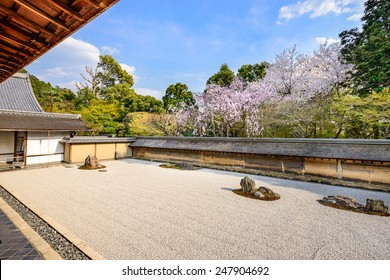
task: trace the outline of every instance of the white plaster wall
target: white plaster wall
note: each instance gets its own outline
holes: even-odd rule
[[[64,145],[58,142],[64,138],[62,137],[68,136],[68,133],[64,132],[28,132],[27,141],[27,160],[26,164],[40,164],[54,162],[58,162],[63,161],[64,157]]]
[[[0,131],[0,162],[5,162],[7,157],[12,157],[14,153],[14,132],[8,132]]]

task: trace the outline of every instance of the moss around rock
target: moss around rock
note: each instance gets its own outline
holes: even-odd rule
[[[167,163],[159,165],[160,167],[165,168],[170,168],[182,170],[197,170],[201,168],[191,165],[193,164],[182,162],[184,163]]]

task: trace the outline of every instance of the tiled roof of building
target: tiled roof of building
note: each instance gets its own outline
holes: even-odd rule
[[[18,111],[4,110],[0,110],[0,131],[83,131],[89,129],[83,121],[80,115],[70,114],[60,114],[54,113]]]
[[[7,110],[25,111],[38,112],[43,112],[43,110],[36,99],[29,79],[28,74],[21,73],[17,73],[5,81],[0,84],[0,109]]]

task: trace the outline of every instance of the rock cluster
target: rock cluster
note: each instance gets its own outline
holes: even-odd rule
[[[364,212],[371,212],[384,213],[384,214],[388,212],[388,206],[386,206],[382,200],[368,199],[366,201],[366,205],[358,203],[356,200],[350,197],[346,196],[326,196],[328,197],[324,197],[322,200],[318,201],[326,205],[335,206],[349,210],[354,210]]]
[[[364,209],[364,205],[357,202],[356,201],[356,200],[350,197],[346,196],[326,196],[328,197],[324,197],[322,201],[326,203],[333,204],[348,208],[360,209],[362,210]]]
[[[375,212],[380,212],[387,213],[388,211],[388,206],[386,206],[382,200],[367,199],[366,203],[365,210]]]
[[[80,167],[80,169],[84,169],[91,170],[105,168],[105,166],[101,165],[98,160],[98,159],[95,155],[89,154],[85,160],[84,165]]]
[[[243,192],[249,194],[259,199],[266,200],[275,200],[280,199],[280,195],[279,194],[275,193],[270,189],[261,185],[258,189],[256,186],[255,181],[251,179],[247,176],[246,176],[241,180],[240,184],[242,193]]]

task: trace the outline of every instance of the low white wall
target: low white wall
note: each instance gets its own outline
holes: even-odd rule
[[[0,131],[0,162],[5,162],[8,157],[13,157],[14,151],[15,132],[8,132]]]
[[[26,163],[27,165],[34,164],[41,164],[55,162],[59,162],[64,160],[64,145],[58,141],[64,139],[62,138],[69,135],[65,132],[28,132],[27,141],[27,156]]]

